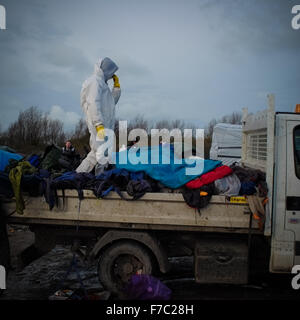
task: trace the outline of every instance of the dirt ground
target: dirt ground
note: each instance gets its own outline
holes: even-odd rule
[[[63,283],[62,282],[70,265],[72,258],[72,254],[69,246],[57,246],[50,252],[46,255],[36,260],[19,272],[17,268],[17,255],[34,242],[34,234],[25,226],[8,226],[11,255],[11,261],[13,269],[9,271],[7,282],[7,288],[4,293],[0,298],[0,300],[48,300],[53,293],[59,289],[68,288],[74,290],[81,287],[77,275],[74,270],[70,273]],[[248,285],[215,285],[199,284],[195,283],[193,276],[193,259],[189,257],[183,258],[173,258],[170,260],[172,267],[170,273],[159,279],[172,290],[172,300],[261,300],[268,299],[300,300],[300,290],[292,290],[291,283],[292,276],[288,275],[283,276],[279,275],[265,275],[252,279]],[[83,262],[78,259],[78,269],[85,288],[96,292],[103,292],[104,290],[98,280],[96,265],[88,266]]]

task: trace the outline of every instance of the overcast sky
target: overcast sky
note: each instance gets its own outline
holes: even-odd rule
[[[170,119],[181,119],[194,124],[201,128],[213,118],[217,118],[247,106],[251,113],[266,107],[268,93],[274,93],[277,111],[293,111],[296,103],[300,103],[300,30],[293,30],[291,26],[291,8],[300,1],[285,0],[106,0],[0,0],[0,4],[7,8],[7,30],[0,30],[0,122],[3,129],[16,120],[19,112],[31,106],[38,106],[41,110],[49,112],[51,116],[64,121],[66,129],[72,129],[83,114],[80,107],[80,91],[83,81],[93,72],[94,64],[98,58],[108,56],[118,64],[122,93],[117,109],[117,117],[122,120],[131,119],[139,114],[149,120]]]

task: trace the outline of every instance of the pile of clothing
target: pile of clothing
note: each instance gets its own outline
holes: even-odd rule
[[[200,209],[208,205],[212,195],[222,195],[228,197],[241,196],[247,199],[253,217],[258,223],[259,228],[262,232],[265,220],[265,206],[268,201],[268,191],[265,173],[259,170],[245,168],[235,163],[230,166],[222,165],[211,171],[187,183],[183,192],[183,196],[187,204],[191,207],[196,208],[200,214]]]
[[[209,204],[212,195],[236,196],[240,195],[245,196],[258,195],[265,198],[268,193],[265,174],[261,171],[245,168],[235,164],[230,166],[223,165],[220,161],[197,158],[193,163],[183,158],[181,164],[174,160],[176,156],[172,145],[166,146],[161,145],[151,148],[140,148],[139,155],[141,159],[149,159],[148,164],[139,163],[134,165],[129,161],[124,161],[124,157],[128,157],[128,150],[115,153],[115,165],[109,165],[105,171],[100,174],[78,172],[60,168],[61,150],[53,146],[47,147],[43,156],[33,155],[25,157],[15,154],[1,154],[9,151],[0,150],[1,169],[0,174],[0,193],[8,197],[15,196],[17,205],[17,213],[22,214],[25,207],[21,191],[26,191],[32,196],[44,196],[51,210],[58,203],[57,190],[62,190],[71,189],[77,190],[79,199],[83,199],[83,190],[91,190],[97,198],[105,198],[111,191],[115,191],[123,199],[129,201],[140,199],[146,192],[179,192],[183,194],[183,198],[190,207],[200,210]],[[151,164],[151,157],[156,151],[159,161],[155,164]],[[164,156],[168,156],[169,162],[165,161]],[[126,191],[128,196],[123,196]],[[187,170],[191,171],[187,175]]]
[[[186,189],[184,190],[183,195],[187,203],[192,207],[199,209],[207,205],[212,195],[223,195],[228,197],[235,196],[245,196],[248,198],[253,195],[257,195],[266,199],[268,191],[265,173],[259,170],[246,168],[234,163],[230,167],[225,165],[218,166],[217,168],[189,182],[185,185]],[[201,194],[207,197],[206,199]]]
[[[75,169],[77,164],[74,161],[74,167],[72,167],[72,163],[68,162],[70,166],[61,166],[59,162],[66,157],[62,149],[59,148],[54,145],[48,145],[43,154],[37,154],[23,155],[19,154],[14,150],[5,146],[0,146],[0,197],[9,198],[15,197],[16,201],[16,212],[22,215],[25,205],[22,192],[27,192],[31,196],[37,196],[46,195],[47,185],[47,179],[52,176],[60,175],[67,171],[71,168]],[[77,159],[76,155],[74,158]]]

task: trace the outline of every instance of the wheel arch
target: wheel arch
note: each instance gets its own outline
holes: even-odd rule
[[[137,242],[141,244],[147,248],[154,256],[161,272],[165,273],[169,271],[170,267],[167,255],[164,249],[160,244],[158,240],[153,236],[146,232],[128,231],[112,230],[105,233],[97,242],[93,248],[90,254],[90,259],[96,259],[103,251],[108,245],[111,245],[116,242],[122,240],[132,240]]]

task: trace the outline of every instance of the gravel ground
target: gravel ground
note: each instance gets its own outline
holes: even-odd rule
[[[49,253],[33,262],[21,271],[17,271],[17,254],[34,242],[34,235],[26,226],[9,226],[9,237],[13,270],[9,271],[7,282],[7,289],[0,298],[0,300],[47,300],[57,290],[61,288],[68,288],[74,290],[80,287],[76,272],[72,271],[62,285],[62,279],[64,278],[72,260],[72,254],[69,246],[57,246]],[[269,299],[300,300],[300,290],[292,290],[291,283],[292,276],[288,275],[283,276],[279,275],[264,275],[251,280],[249,285],[215,285],[199,284],[195,283],[193,276],[193,259],[189,257],[184,258],[175,258],[171,259],[172,269],[170,273],[161,279],[172,291],[172,300],[179,300],[262,300]],[[97,274],[96,265],[88,266],[78,259],[78,268],[85,287],[87,289],[99,292],[105,291],[98,280]]]

